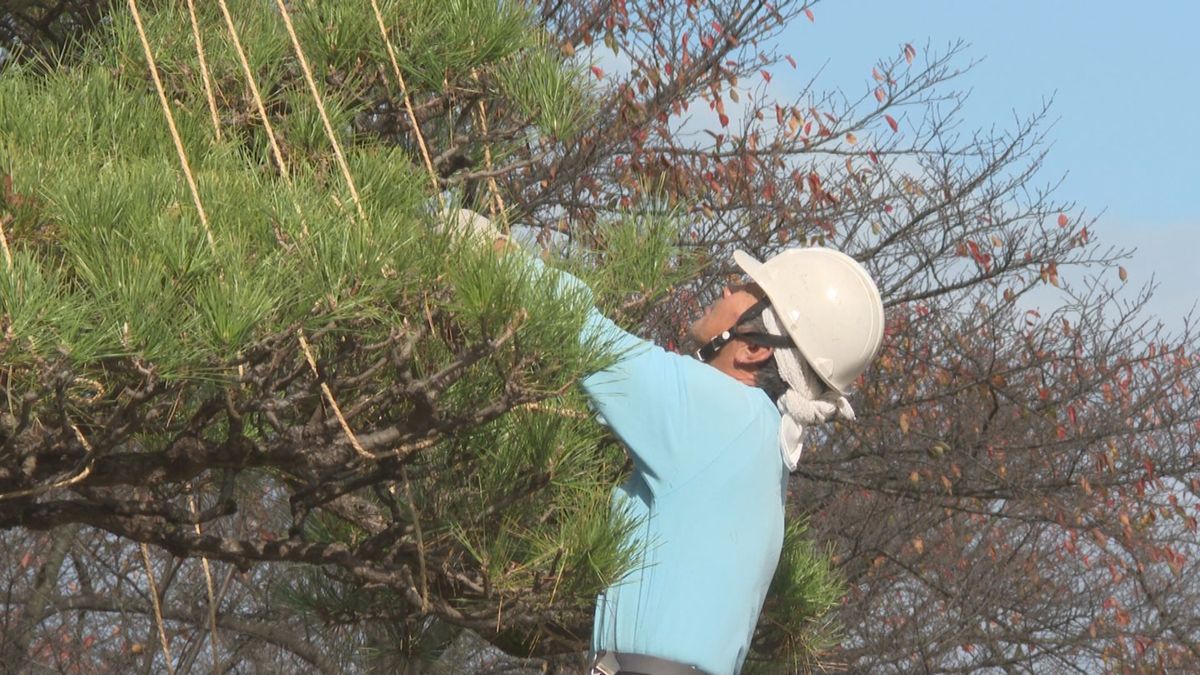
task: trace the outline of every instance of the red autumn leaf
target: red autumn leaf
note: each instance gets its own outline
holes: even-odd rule
[[[729,125],[730,121],[729,117],[723,113],[719,113],[719,120],[722,127],[726,127]]]
[[[765,70],[760,70],[760,73],[764,80],[768,83],[771,81],[771,76],[769,72]]]
[[[915,56],[916,52],[915,48],[913,48],[911,44],[906,43],[903,50],[905,59],[908,64],[911,64]]]
[[[877,101],[882,103],[885,99],[886,95],[882,87],[876,87],[874,94]]]
[[[873,67],[872,70],[872,74],[873,78],[877,81],[882,82],[884,78],[877,68]]]
[[[877,155],[874,150],[868,150],[867,154],[870,161],[874,164],[878,164],[878,159]]]
[[[1066,227],[1069,223],[1069,219],[1067,215],[1060,213],[1057,218],[1057,222],[1060,227]]]
[[[1119,266],[1118,271],[1119,277],[1122,282],[1127,281],[1127,271],[1123,266]]]
[[[815,22],[815,18],[813,13],[811,9],[805,7],[804,13],[810,22]]]
[[[597,66],[592,66],[591,71],[596,78],[599,79],[603,78],[604,76],[603,70]]]
[[[818,194],[821,190],[821,184],[819,176],[815,173],[809,173],[808,180],[811,191]]]
[[[898,132],[898,123],[893,117],[889,115],[885,115],[885,119],[893,131],[894,132]]]
[[[797,65],[795,60],[792,56],[788,55],[786,57],[785,55],[785,60],[790,64],[793,69],[797,68]]]

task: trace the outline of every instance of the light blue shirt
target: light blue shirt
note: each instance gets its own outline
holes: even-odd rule
[[[583,387],[599,414],[626,447],[635,465],[631,477],[613,493],[613,508],[633,515],[640,525],[635,533],[643,553],[634,568],[597,597],[592,649],[651,655],[693,665],[713,675],[728,675],[740,671],[780,555],[784,528],[784,504],[788,475],[777,444],[781,416],[766,394],[692,358],[671,353],[624,331],[593,308],[583,332],[612,341],[623,358],[613,366],[583,379]],[[562,273],[561,285],[587,288],[573,277]]]

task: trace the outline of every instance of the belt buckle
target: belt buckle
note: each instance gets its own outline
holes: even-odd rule
[[[604,651],[597,655],[596,659],[593,664],[589,675],[617,675],[620,671],[620,665],[615,656],[611,651]]]

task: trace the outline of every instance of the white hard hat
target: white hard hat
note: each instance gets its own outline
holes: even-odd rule
[[[750,278],[762,288],[792,341],[818,377],[840,395],[866,369],[880,349],[884,330],[884,314],[880,293],[867,271],[854,259],[840,252],[820,247],[787,249],[763,263],[742,251],[734,251],[733,259]]]

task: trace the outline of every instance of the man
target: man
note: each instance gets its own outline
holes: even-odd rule
[[[635,465],[631,476],[614,494],[613,507],[637,518],[641,556],[634,569],[598,596],[593,628],[593,674],[677,675],[686,673],[729,674],[740,672],[781,551],[787,477],[799,458],[803,427],[839,416],[853,420],[853,411],[842,394],[874,358],[882,342],[884,316],[880,296],[868,273],[849,256],[823,248],[798,248],[782,252],[763,264],[738,251],[733,258],[750,280],[728,288],[689,329],[699,347],[693,358],[671,353],[625,332],[593,309],[583,332],[608,338],[623,356],[614,366],[586,377],[581,383],[599,415],[626,447]],[[460,226],[487,231],[490,226],[482,217],[460,214]],[[586,290],[580,281],[562,273],[559,283]]]

